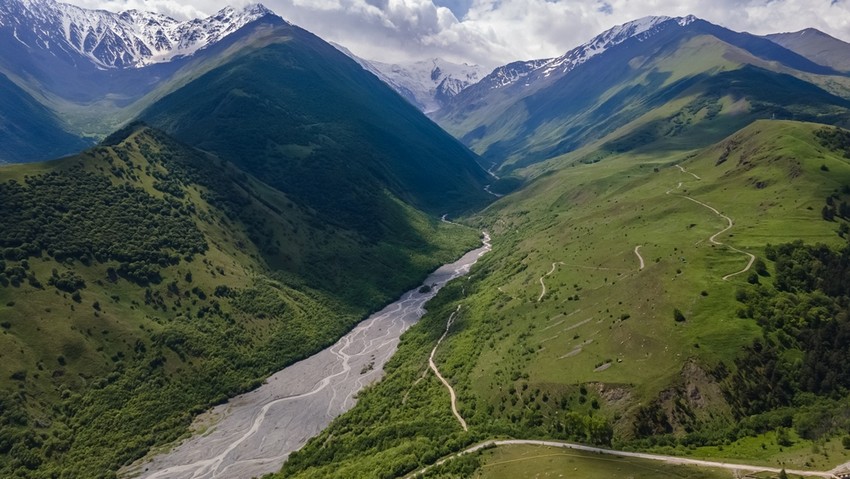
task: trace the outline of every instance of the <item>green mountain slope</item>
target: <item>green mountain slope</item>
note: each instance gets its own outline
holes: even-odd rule
[[[829,35],[813,28],[809,28],[796,32],[771,34],[764,37],[822,65],[828,66],[842,72],[850,72],[850,44]]]
[[[501,165],[507,171],[572,151],[599,140],[620,129],[623,143],[611,146],[622,151],[649,143],[661,136],[669,137],[683,149],[705,146],[717,141],[759,118],[793,119],[846,125],[848,120],[847,79],[763,39],[733,32],[702,21],[696,21],[684,27],[668,27],[647,38],[632,38],[592,58],[558,79],[536,79],[528,85],[522,82],[474,96],[474,91],[459,95],[455,106],[438,112],[434,119],[481,155],[485,164]]]
[[[37,159],[55,157],[73,153],[90,145],[91,142],[66,131],[59,118],[12,82],[5,75],[0,74],[0,146],[0,164],[30,161]]]
[[[381,477],[373,471],[387,471],[386,477],[398,477],[471,443],[493,437],[548,438],[639,448],[675,445],[662,451],[685,454],[689,448],[706,445],[693,454],[827,470],[847,456],[835,439],[828,443],[829,456],[808,453],[815,442],[822,444],[844,428],[828,418],[841,417],[848,405],[832,406],[830,394],[803,386],[797,400],[811,405],[774,413],[774,406],[744,411],[734,398],[757,378],[772,377],[749,352],[765,337],[785,346],[791,366],[800,351],[790,337],[775,336],[758,315],[757,290],[772,291],[787,265],[772,246],[797,240],[843,246],[849,227],[845,218],[824,219],[825,198],[838,210],[846,207],[850,170],[842,137],[817,124],[782,121],[759,121],[703,150],[684,153],[663,150],[620,153],[598,163],[583,164],[581,154],[558,159],[564,167],[544,173],[521,190],[496,202],[472,221],[493,234],[493,251],[481,260],[466,282],[446,287],[429,306],[429,314],[406,334],[384,381],[363,395],[357,406],[288,460],[280,477]],[[453,417],[446,388],[428,370],[428,357],[454,311],[454,324],[433,359],[458,395],[458,409],[470,427],[468,434]],[[479,462],[474,455],[440,477],[471,474]],[[819,300],[783,298],[785,306]],[[757,398],[770,385],[752,388]],[[778,426],[789,439],[772,436]]]
[[[136,124],[108,138],[102,145],[77,156],[53,162],[0,167],[0,277],[0,475],[7,477],[113,477],[118,468],[145,454],[152,447],[175,439],[184,433],[195,414],[255,385],[271,372],[327,346],[368,313],[419,281],[427,272],[477,243],[476,232],[438,221],[395,200],[406,234],[391,238],[367,240],[357,234],[333,228],[283,194],[227,162],[189,148],[146,126]]]
[[[484,205],[489,195],[482,190],[487,174],[476,165],[475,156],[384,84],[326,42],[297,27],[284,26],[280,35],[288,39],[245,55],[214,70],[162,99],[140,115],[144,120],[203,150],[211,151],[249,171],[335,223],[364,230],[379,236],[399,233],[393,224],[398,213],[385,199],[384,189],[413,206],[435,214],[465,211]]]

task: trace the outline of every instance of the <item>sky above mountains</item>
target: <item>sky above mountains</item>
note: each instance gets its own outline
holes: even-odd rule
[[[795,31],[808,27],[816,28],[846,41],[850,40],[850,0],[662,0],[260,0],[268,7],[286,19],[329,40],[342,44],[364,58],[391,62],[415,60],[438,56],[453,61],[477,63],[486,67],[494,67],[511,61],[555,57],[615,25],[650,15],[684,16],[690,14],[735,30],[760,34]],[[132,9],[156,11],[181,19],[206,16],[229,4],[239,6],[257,1],[235,0],[63,0],[88,8],[101,8],[113,11]]]

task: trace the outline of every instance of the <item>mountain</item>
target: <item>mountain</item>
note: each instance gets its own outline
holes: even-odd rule
[[[0,39],[5,47],[0,52],[0,72],[58,119],[58,137],[45,137],[45,141],[33,144],[27,152],[12,152],[1,161],[34,161],[51,159],[57,154],[48,145],[63,142],[62,136],[71,134],[88,146],[130,120],[144,107],[182,83],[206,71],[237,51],[248,39],[258,37],[269,23],[286,23],[262,6],[254,5],[237,10],[227,7],[210,18],[181,22],[157,14],[132,11],[117,13],[85,9],[48,0],[1,0],[0,5]]]
[[[0,164],[7,162],[25,162],[47,155],[58,157],[73,153],[90,145],[89,141],[67,132],[64,128],[60,119],[52,112],[39,103],[5,76],[0,73]]]
[[[664,16],[645,17],[613,28],[595,37],[589,41],[569,51],[560,57],[527,61],[518,61],[496,68],[455,103],[464,104],[486,95],[493,90],[506,88],[515,85],[538,88],[541,82],[551,82],[563,76],[588,60],[623,42],[633,38],[640,40],[658,33],[672,22],[680,26],[686,26],[697,19],[693,16],[673,18]]]
[[[850,72],[850,44],[829,35],[814,28],[809,28],[796,32],[771,34],[764,37],[817,63],[845,73]]]
[[[8,95],[20,103],[33,99],[44,106],[33,119],[50,118],[103,134],[110,125],[140,118],[108,136],[97,147],[66,159],[0,167],[0,344],[0,477],[105,476],[158,445],[178,439],[200,412],[258,384],[267,374],[329,345],[361,319],[422,279],[427,272],[477,243],[477,231],[440,221],[438,216],[478,210],[493,198],[484,189],[488,174],[478,166],[476,155],[368,71],[321,39],[268,13],[193,54],[147,65],[102,66],[74,51],[63,57],[21,44],[0,50],[1,65],[18,68]],[[39,133],[27,127],[20,138]],[[28,67],[42,76],[26,76]]]
[[[439,109],[446,104],[461,91],[475,84],[484,76],[485,70],[478,65],[460,64],[454,63],[438,58],[421,61],[400,64],[396,63],[387,63],[371,60],[366,60],[358,57],[341,45],[334,45],[344,53],[356,61],[365,69],[373,73],[425,113],[431,113]]]
[[[114,134],[97,147],[63,160],[0,167],[0,347],[3,359],[0,363],[0,473],[3,477],[111,477],[123,465],[145,454],[153,446],[180,438],[198,413],[258,384],[271,373],[328,346],[367,315],[417,283],[439,264],[451,260],[478,242],[476,231],[446,223],[401,204],[406,230],[396,236],[367,241],[356,233],[331,227],[314,212],[232,164],[189,147],[146,125],[134,124]]]
[[[30,50],[49,52],[52,56],[65,57],[73,61],[87,60],[99,68],[137,68],[152,64],[170,61],[178,57],[189,56],[233,33],[252,21],[273,13],[259,4],[249,5],[240,10],[228,7],[207,18],[181,22],[161,14],[131,10],[115,13],[102,10],[90,10],[52,0],[3,0],[0,4],[0,34],[7,44],[19,43]]]
[[[378,193],[388,188],[404,201],[436,214],[465,210],[485,203],[489,196],[482,188],[487,175],[476,165],[475,156],[388,88],[325,42],[257,5],[236,11],[228,7],[209,19],[169,24],[186,39],[161,42],[161,57],[136,58],[131,51],[116,56],[131,59],[111,69],[57,40],[33,40],[22,32],[40,32],[48,26],[76,21],[66,32],[96,28],[143,37],[153,35],[165,21],[160,16],[135,13],[113,14],[83,10],[47,0],[35,3],[7,0],[1,33],[10,36],[9,47],[0,51],[0,70],[58,118],[64,130],[80,138],[101,138],[120,125],[140,116],[191,144],[222,153],[230,160],[254,165],[249,171],[275,175],[276,187],[283,188],[324,212],[328,218],[381,230],[388,223],[375,221],[377,212],[399,212],[393,200]],[[36,151],[6,158],[47,159],[49,142],[43,142]],[[328,189],[350,195],[347,202],[326,194]],[[12,6],[29,14],[11,17]],[[246,134],[246,124],[258,127]],[[190,50],[167,50],[168,45]],[[204,84],[216,77],[214,86]],[[233,123],[240,116],[246,123]],[[16,35],[29,43],[14,40]]]
[[[399,212],[392,197],[432,214],[465,212],[485,204],[491,196],[482,189],[488,175],[476,164],[476,156],[373,75],[323,40],[294,25],[278,24],[266,44],[216,68],[167,95],[140,114],[140,118],[184,142],[227,159],[323,215],[331,223],[381,236],[400,233],[389,219]]]
[[[714,142],[758,118],[790,118],[839,123],[847,122],[848,79],[830,68],[815,63],[768,40],[744,33],[737,33],[692,17],[651,17],[615,27],[557,59],[508,65],[457,95],[448,106],[432,115],[437,122],[481,155],[485,165],[504,165],[504,172],[568,152],[598,140],[619,129],[631,148],[662,135],[689,146],[695,141]],[[711,136],[694,127],[696,122],[712,123]]]

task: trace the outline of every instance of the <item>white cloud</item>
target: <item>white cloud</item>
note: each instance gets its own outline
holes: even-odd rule
[[[648,15],[681,16],[691,14],[738,31],[748,31],[759,34],[798,30],[812,26],[844,40],[850,39],[850,0],[717,0],[713,2],[694,0],[496,0],[439,1],[445,5],[463,5],[460,19],[447,7],[438,6],[431,0],[260,0],[280,15],[328,40],[340,43],[363,57],[388,61],[414,60],[438,55],[450,60],[475,62],[490,67],[516,60],[557,56],[606,29],[621,23]],[[185,18],[210,14],[226,5],[226,0],[69,0],[82,6],[102,8],[116,11],[131,8],[159,11],[179,18]],[[237,0],[237,6],[248,1]]]
[[[196,2],[182,2],[178,0],[58,0],[64,3],[71,3],[85,8],[96,9],[101,9],[109,11],[118,12],[128,10],[153,11],[182,20],[207,16],[210,11],[208,3],[213,3],[204,1]],[[212,11],[218,10],[218,8],[213,8]]]

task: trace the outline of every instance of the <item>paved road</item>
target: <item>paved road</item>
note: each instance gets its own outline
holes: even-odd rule
[[[400,335],[419,320],[425,312],[424,305],[446,282],[467,273],[480,256],[490,250],[489,235],[484,234],[484,246],[468,253],[454,263],[442,266],[429,276],[424,283],[433,287],[429,293],[420,293],[417,288],[406,293],[398,300],[362,322],[334,345],[273,375],[260,387],[213,409],[210,413],[221,418],[210,432],[190,438],[169,452],[122,471],[125,476],[153,479],[246,479],[279,470],[289,454],[303,446],[310,438],[319,434],[333,419],[354,406],[356,393],[381,377],[384,365],[397,348]]]

